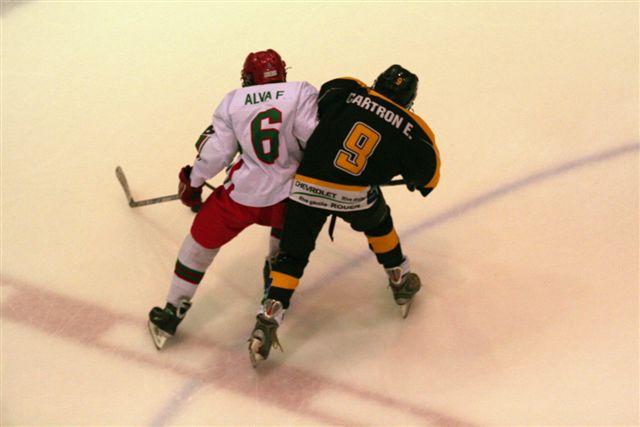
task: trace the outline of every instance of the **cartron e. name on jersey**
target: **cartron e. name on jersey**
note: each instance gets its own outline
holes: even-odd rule
[[[391,110],[376,102],[369,97],[361,95],[351,92],[346,99],[346,103],[353,103],[364,109],[374,113],[392,125],[399,129],[402,125],[404,118]]]

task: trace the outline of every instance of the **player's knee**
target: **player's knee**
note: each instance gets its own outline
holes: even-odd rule
[[[381,218],[378,224],[364,232],[369,236],[383,236],[388,234],[394,231],[394,227],[392,218],[389,211],[387,210],[386,214]]]
[[[350,223],[352,229],[359,232],[364,232],[368,235],[375,235],[377,236],[389,233],[393,228],[393,222],[391,216],[389,207],[385,204],[366,215],[365,215]]]
[[[297,278],[301,277],[308,262],[308,258],[303,258],[281,250],[277,255],[271,265],[272,271],[286,274]]]

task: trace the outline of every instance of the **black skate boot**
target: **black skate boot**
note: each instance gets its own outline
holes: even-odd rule
[[[277,330],[283,318],[285,310],[282,307],[282,302],[271,299],[267,299],[263,304],[261,311],[257,316],[256,324],[249,340],[249,353],[251,362],[254,369],[262,361],[268,358],[271,348],[279,348],[282,352],[282,347],[279,342],[277,335]]]
[[[168,302],[164,309],[155,306],[149,313],[148,327],[154,343],[158,350],[162,349],[168,338],[174,335],[178,326],[191,306],[191,301],[184,299],[179,302],[178,308]]]
[[[421,289],[421,282],[419,277],[417,274],[410,272],[405,272],[403,275],[402,266],[389,269],[385,269],[389,277],[389,285],[393,293],[394,300],[401,308],[402,317],[407,318],[409,311],[414,295]]]

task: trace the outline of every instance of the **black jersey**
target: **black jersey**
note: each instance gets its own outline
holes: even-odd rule
[[[318,105],[320,122],[307,142],[304,157],[298,169],[298,174],[328,182],[347,185],[380,185],[390,181],[394,176],[402,175],[406,182],[424,190],[424,195],[438,184],[440,160],[433,133],[421,118],[353,78],[340,78],[325,83],[320,90]]]

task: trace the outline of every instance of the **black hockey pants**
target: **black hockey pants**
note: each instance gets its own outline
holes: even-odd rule
[[[288,307],[290,298],[297,285],[297,279],[294,285],[286,286],[279,285],[278,275],[298,279],[302,277],[311,253],[315,248],[315,242],[325,222],[330,215],[335,214],[350,225],[353,230],[364,233],[367,237],[370,249],[374,252],[378,262],[386,268],[392,268],[400,265],[404,259],[399,240],[394,228],[390,209],[381,194],[378,200],[369,208],[365,210],[352,212],[337,212],[311,207],[289,200],[284,225],[279,254],[272,265],[272,276],[274,280],[267,297],[283,301],[284,309]]]

